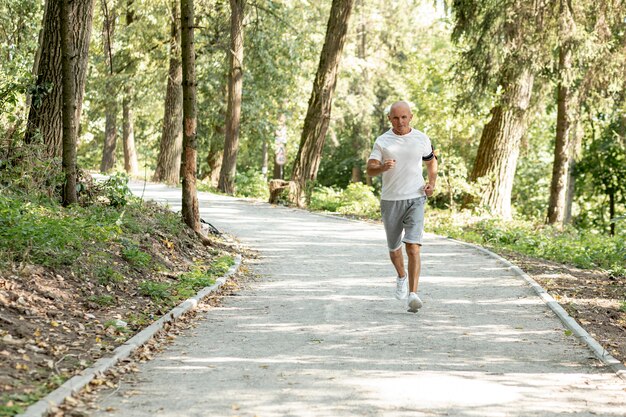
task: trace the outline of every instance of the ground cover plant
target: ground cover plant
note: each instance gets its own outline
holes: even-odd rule
[[[197,237],[182,221],[179,215],[161,206],[134,198],[129,194],[125,178],[115,177],[97,191],[91,185],[89,203],[64,208],[54,199],[41,194],[27,195],[20,188],[4,187],[0,195],[0,338],[0,416],[15,415],[100,358],[104,356],[183,300],[195,294],[202,288],[209,286],[233,264],[234,253],[224,249],[226,245],[220,244],[220,249],[203,245]]]

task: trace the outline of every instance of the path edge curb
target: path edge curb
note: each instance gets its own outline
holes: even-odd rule
[[[103,374],[121,361],[127,358],[137,349],[148,341],[168,323],[174,322],[184,314],[196,308],[203,299],[223,286],[227,279],[238,271],[242,262],[242,255],[236,254],[234,263],[225,274],[216,279],[213,285],[203,288],[194,296],[185,300],[120,346],[115,349],[112,356],[100,358],[90,367],[82,371],[79,375],[75,375],[49,394],[27,408],[24,413],[18,414],[17,417],[44,417],[50,412],[51,408],[60,406],[66,399],[78,393],[94,379],[98,376]]]
[[[557,316],[560,320],[578,339],[583,341],[592,351],[597,358],[614,372],[621,378],[626,380],[626,366],[614,357],[572,317],[567,312],[542,286],[520,268],[511,262],[497,254],[481,246],[457,240],[446,236],[445,239],[473,248],[490,256],[496,259],[507,266],[530,285],[535,292],[544,302]]]

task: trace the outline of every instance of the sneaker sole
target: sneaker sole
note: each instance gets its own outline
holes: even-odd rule
[[[417,313],[418,311],[422,306],[423,305],[419,305],[416,301],[415,303],[410,303],[408,306],[408,307],[407,311],[413,313]]]

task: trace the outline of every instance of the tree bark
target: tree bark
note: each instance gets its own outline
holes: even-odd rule
[[[124,155],[125,169],[126,173],[132,176],[137,176],[139,172],[138,158],[136,148],[134,136],[134,124],[132,106],[132,88],[130,84],[126,84],[124,88],[123,111],[123,137]]]
[[[37,79],[36,84],[37,90],[44,90],[49,87],[51,92],[30,100],[31,104],[28,116],[28,122],[24,139],[25,143],[41,142],[45,144],[48,154],[53,157],[61,157],[63,150],[62,91],[62,75],[60,25],[60,10],[61,2],[50,0],[46,1],[39,47],[35,57],[34,74]],[[72,48],[78,58],[72,61],[72,74],[76,91],[76,109],[75,126],[78,131],[87,69],[87,60],[92,24],[93,0],[75,0],[70,5],[70,26]]]
[[[179,7],[176,0],[174,0],[171,9],[172,16],[170,42],[170,53],[169,70],[164,108],[164,119],[158,159],[153,181],[162,181],[171,184],[178,184],[180,180],[180,173],[182,145],[182,69],[180,57]]]
[[[137,176],[139,173],[139,166],[134,134],[134,122],[132,106],[133,106],[133,87],[132,78],[136,69],[133,58],[128,58],[132,61],[128,63],[126,71],[129,76],[124,86],[123,103],[122,102],[123,112],[123,136],[124,158],[124,164],[126,173],[132,176]],[[134,8],[133,4],[134,0],[127,0],[126,7],[126,26],[130,27],[134,20]]]
[[[228,86],[228,101],[226,118],[224,151],[218,187],[223,192],[234,195],[235,187],[236,166],[239,143],[239,136],[243,79],[243,60],[244,56],[243,33],[243,25],[245,0],[230,0],[231,10],[231,35],[229,56],[230,66],[230,70]]]
[[[305,206],[304,195],[307,182],[316,180],[326,134],[331,116],[332,98],[335,89],[339,65],[346,37],[349,20],[355,0],[333,0],[324,43],[321,54],[318,68],[305,119],[298,152],[292,173],[292,179],[295,183],[295,193],[296,201],[290,202],[300,206]]]
[[[75,80],[72,73],[73,62],[77,57],[74,51],[72,39],[71,26],[71,4],[72,0],[62,0],[60,14],[60,28],[62,64],[62,116],[63,126],[62,165],[65,176],[65,180],[63,190],[63,205],[66,206],[77,202],[76,184],[77,180],[76,157],[76,139],[77,133],[76,124],[76,87]]]
[[[199,234],[201,230],[199,216],[199,211],[196,184],[197,160],[197,146],[196,129],[197,125],[196,106],[195,54],[194,41],[194,5],[193,0],[181,0],[181,44],[183,81],[182,79],[183,99],[183,142],[182,165],[182,217],[186,224]]]
[[[116,14],[114,9],[109,11],[106,0],[102,2],[103,14],[103,30],[102,34],[103,42],[103,48],[107,70],[105,85],[106,87],[105,95],[106,99],[105,106],[105,133],[100,170],[103,174],[110,171],[114,168],[116,159],[117,133],[117,124],[118,104],[116,91],[118,87],[114,79],[112,42],[114,38]]]
[[[493,214],[506,218],[511,218],[511,195],[513,183],[519,152],[520,141],[526,129],[527,115],[534,79],[533,74],[527,69],[523,69],[520,74],[509,81],[506,77],[502,84],[505,90],[499,104],[492,108],[491,113],[492,117],[483,130],[473,170],[470,177],[471,182],[480,182],[480,205],[488,207]]]
[[[560,33],[563,37],[559,50],[559,79],[557,87],[557,111],[556,134],[553,168],[550,191],[549,205],[547,212],[547,223],[562,227],[566,220],[568,209],[567,199],[569,188],[568,184],[570,177],[570,166],[572,162],[575,144],[572,122],[578,113],[578,99],[571,80],[573,71],[572,67],[573,51],[575,47],[572,36],[575,31],[575,24],[570,10],[565,0],[560,0]]]

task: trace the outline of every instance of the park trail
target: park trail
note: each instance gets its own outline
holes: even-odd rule
[[[243,244],[259,252],[260,257],[246,262],[259,277],[233,296],[225,298],[221,306],[206,311],[196,327],[187,330],[135,374],[126,376],[117,390],[98,394],[94,416],[163,416],[252,417],[431,416],[478,417],[501,416],[626,416],[626,383],[596,359],[591,350],[569,331],[524,280],[499,260],[466,245],[428,234],[423,245],[420,294],[425,306],[416,314],[409,313],[401,302],[393,298],[395,276],[388,258],[382,226],[230,197],[199,192],[200,216],[222,231],[236,236]],[[180,210],[180,190],[161,185],[133,183],[133,191],[144,198],[168,203],[173,210]]]

